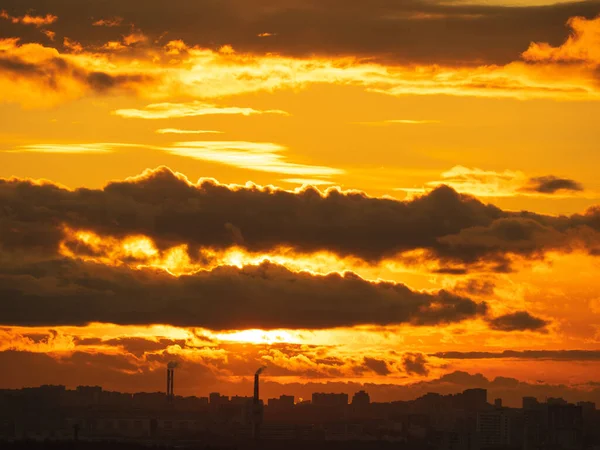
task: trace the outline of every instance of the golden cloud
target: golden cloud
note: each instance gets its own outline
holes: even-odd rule
[[[3,102],[16,102],[28,107],[40,107],[51,106],[66,100],[79,98],[89,94],[105,94],[112,91],[133,92],[143,85],[152,81],[149,75],[139,70],[122,72],[119,68],[103,65],[102,61],[84,52],[73,54],[61,54],[57,49],[37,44],[20,44],[19,39],[0,39],[0,90]],[[78,50],[77,44],[67,40],[66,45]]]
[[[17,39],[2,40],[2,65],[7,66],[14,63],[37,68],[15,76],[14,70],[0,76],[0,88],[4,99],[29,104],[36,98],[38,104],[53,104],[58,101],[80,97],[95,91],[85,86],[80,77],[68,72],[56,74],[55,61],[63,61],[80,70],[102,72],[106,77],[131,79],[137,77],[134,93],[144,97],[162,99],[184,96],[198,100],[198,105],[186,104],[180,114],[194,116],[204,103],[198,99],[210,99],[252,92],[291,88],[299,88],[318,83],[359,86],[368,90],[397,96],[411,94],[520,98],[545,98],[571,100],[597,100],[600,96],[595,68],[598,61],[598,19],[590,20],[575,18],[568,23],[574,28],[574,34],[562,46],[554,48],[546,44],[533,44],[523,55],[523,59],[504,65],[489,65],[477,67],[426,65],[391,65],[369,62],[350,57],[314,57],[308,58],[238,53],[228,45],[217,51],[189,46],[180,40],[170,42],[162,48],[154,48],[142,32],[135,30],[118,41],[112,41],[100,47],[84,49],[76,54],[62,54],[56,49],[36,44],[19,44]],[[127,112],[132,117],[173,117],[160,108]],[[39,72],[54,74],[54,82],[50,87],[46,77],[35,76]],[[416,123],[409,119],[402,119],[402,123]]]
[[[568,25],[571,29],[571,34],[563,44],[557,47],[554,47],[547,43],[532,43],[528,49],[522,55],[525,61],[559,63],[563,62],[570,63],[588,63],[594,65],[600,64],[600,15],[594,19],[589,20],[583,17],[573,17],[568,21]]]
[[[39,28],[46,25],[50,25],[54,23],[58,20],[57,16],[50,14],[43,16],[35,16],[27,14],[23,16],[13,16],[8,14],[6,10],[0,10],[0,18],[7,20],[15,24],[19,24],[32,25]]]
[[[529,177],[521,171],[509,170],[500,171],[486,170],[461,166],[455,166],[449,170],[442,173],[440,179],[428,182],[424,188],[397,188],[397,190],[406,192],[410,195],[422,194],[443,185],[449,186],[458,192],[464,193],[480,197],[491,197],[495,198],[520,196],[537,197],[551,196],[555,198],[566,198],[577,197],[597,198],[597,193],[583,193],[584,189],[582,185],[574,180],[550,175],[535,177]]]
[[[93,22],[93,26],[110,27],[117,27],[121,25],[122,25],[124,19],[121,17],[111,17],[113,18],[101,19],[97,20]]]
[[[156,130],[156,133],[161,134],[223,134],[223,131],[209,130],[191,130],[172,128],[165,128]]]
[[[192,142],[179,142],[164,150],[175,155],[196,159],[224,164],[246,169],[264,172],[285,174],[289,175],[330,176],[342,174],[344,170],[328,167],[287,162],[281,152],[287,149],[279,144],[236,141],[194,141]]]
[[[151,104],[142,109],[120,109],[115,111],[114,114],[125,118],[150,119],[165,119],[172,118],[193,117],[209,115],[241,115],[246,116],[264,114],[270,114],[289,115],[285,111],[277,110],[257,110],[252,108],[232,107],[223,107],[208,103],[197,101],[186,103],[163,103]]]

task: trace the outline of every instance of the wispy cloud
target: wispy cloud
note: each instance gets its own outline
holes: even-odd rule
[[[308,184],[317,185],[334,184],[328,181],[309,178],[304,177],[328,177],[345,173],[340,169],[323,166],[289,162],[284,154],[287,148],[278,144],[265,142],[235,141],[191,141],[187,142],[177,142],[171,145],[160,146],[148,144],[126,143],[35,144],[16,147],[8,152],[71,154],[106,154],[128,148],[141,148],[169,153],[175,155],[200,160],[212,162],[255,171],[293,175],[286,181],[297,184]]]
[[[284,155],[280,154],[287,149],[279,144],[239,141],[196,141],[192,142],[180,142],[171,147],[166,148],[163,150],[175,155],[223,164],[256,171],[305,176],[328,176],[342,174],[342,170],[329,167],[291,163],[286,161]]]
[[[106,143],[91,143],[89,144],[40,144],[26,145],[16,148],[14,152],[48,153],[81,154],[95,154],[93,153],[101,154],[113,152],[115,148],[124,146],[126,144]]]
[[[20,146],[8,151],[14,153],[43,153],[66,154],[105,154],[112,153],[120,149],[131,148],[144,148],[152,150],[163,150],[163,147],[160,147],[146,144],[128,143],[77,143],[69,144],[52,143],[48,144],[33,144]]]
[[[414,125],[433,124],[437,124],[442,123],[438,120],[424,120],[402,119],[391,119],[387,120],[366,122],[355,122],[356,124],[368,126],[387,126],[396,124],[407,125]]]
[[[478,168],[469,168],[462,166],[456,166],[451,169],[442,173],[439,180],[427,182],[423,188],[402,188],[396,189],[411,194],[424,193],[441,185],[447,185],[459,192],[474,195],[480,197],[505,197],[526,196],[535,197],[551,195],[555,197],[572,197],[580,194],[583,190],[581,184],[571,179],[558,177],[551,175],[531,178],[521,171],[506,170],[502,171],[485,170]]]
[[[171,128],[160,129],[156,130],[156,133],[161,134],[178,134],[182,135],[189,134],[223,134],[223,131],[209,130],[190,130]]]
[[[23,16],[13,16],[9,14],[4,10],[0,10],[0,18],[7,20],[15,24],[19,24],[32,25],[38,28],[43,26],[48,25],[55,23],[58,19],[58,17],[54,15],[48,14],[44,16],[34,16],[27,14]]]
[[[121,109],[114,111],[114,114],[125,118],[154,119],[159,119],[191,117],[210,115],[242,115],[246,116],[264,114],[270,114],[289,115],[287,112],[279,110],[258,110],[253,108],[241,107],[223,107],[198,101],[186,103],[161,103],[151,104],[142,109]]]
[[[555,360],[580,361],[595,361],[600,360],[600,351],[596,350],[505,350],[501,352],[478,351],[464,352],[458,351],[440,352],[429,355],[441,358],[448,359],[508,359]]]
[[[124,19],[121,17],[112,17],[114,18],[101,19],[94,22],[93,21],[93,26],[115,27],[122,25]]]
[[[286,183],[302,185],[321,186],[332,185],[337,183],[330,181],[318,179],[302,178],[287,178],[279,180]]]

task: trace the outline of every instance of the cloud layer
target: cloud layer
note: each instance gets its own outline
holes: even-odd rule
[[[442,186],[423,196],[405,202],[389,199],[371,198],[359,192],[343,192],[330,188],[323,194],[311,187],[293,192],[255,186],[237,187],[221,185],[212,180],[202,180],[196,185],[165,167],[122,182],[112,182],[101,190],[87,189],[67,190],[54,185],[21,180],[0,180],[0,194],[4,207],[0,216],[0,247],[5,251],[27,250],[57,254],[60,243],[68,237],[64,226],[77,230],[88,230],[103,236],[122,239],[134,235],[147,236],[163,249],[186,244],[193,259],[200,248],[223,249],[238,246],[252,252],[268,252],[283,246],[305,254],[326,250],[341,257],[353,257],[369,262],[398,258],[408,264],[413,259],[437,261],[446,264],[439,270],[461,271],[481,266],[502,272],[510,269],[511,257],[539,258],[549,251],[569,252],[579,248],[595,255],[599,247],[600,215],[597,209],[568,217],[555,217],[526,212],[508,212]]]
[[[372,48],[348,47],[346,52],[334,47],[318,51],[318,42],[332,42],[329,38],[314,42],[315,49],[294,50],[292,43],[307,41],[296,38],[271,51],[264,47],[265,42],[282,42],[278,34],[267,39],[255,37],[258,45],[243,45],[253,40],[245,36],[225,42],[218,46],[198,43],[198,39],[178,39],[169,33],[169,40],[160,39],[163,29],[154,40],[134,26],[125,34],[117,27],[89,26],[89,35],[104,36],[104,40],[85,40],[77,34],[67,34],[58,39],[54,30],[44,30],[51,44],[42,44],[19,31],[0,39],[0,64],[5,70],[0,73],[0,88],[8,93],[3,100],[39,107],[91,95],[128,92],[146,98],[168,100],[181,97],[192,100],[175,112],[168,103],[154,103],[147,109],[124,109],[119,113],[127,117],[154,119],[206,114],[207,101],[225,96],[283,89],[296,89],[320,83],[348,86],[359,86],[371,91],[395,96],[421,94],[511,98],[547,98],[573,100],[599,100],[597,44],[598,20],[579,17],[568,22],[574,33],[558,48],[547,42],[526,46],[536,37],[532,36],[502,64],[484,63],[485,57],[472,55],[446,61],[448,51],[439,52],[439,37],[436,32],[434,53],[424,58],[410,54],[411,45],[401,46],[410,53],[397,59],[392,56],[403,53],[383,51],[390,37],[381,38],[382,28],[376,28]],[[369,7],[370,12],[378,10],[378,18],[399,31],[397,14],[381,4],[382,9]],[[341,16],[348,18],[348,11],[359,19],[364,11],[357,5],[350,9],[336,1],[328,7],[339,8]],[[439,30],[438,20],[409,18],[408,23],[417,23],[420,30],[432,26]],[[295,18],[307,14],[330,14],[332,10],[313,4]],[[546,7],[549,14],[556,8],[588,9],[587,3]],[[474,40],[472,32],[466,49],[472,49]],[[453,12],[429,14],[441,18]],[[236,11],[247,9],[233,1]],[[54,42],[63,42],[62,48],[54,48]],[[420,42],[410,33],[410,43]],[[490,9],[477,13],[485,16]],[[519,9],[511,12],[517,14],[524,12]],[[560,26],[561,37],[566,31]],[[563,56],[574,54],[576,58]]]
[[[155,41],[167,30],[171,39],[181,39],[203,47],[230,45],[244,52],[259,53],[277,53],[289,56],[324,55],[353,55],[391,61],[416,62],[503,64],[512,61],[532,42],[559,42],[565,35],[564,25],[570,17],[579,16],[590,18],[598,14],[598,3],[593,1],[511,7],[502,2],[469,3],[416,0],[405,2],[373,1],[367,4],[358,0],[254,1],[251,6],[241,0],[227,0],[216,3],[189,3],[179,0],[166,4],[161,0],[147,0],[143,10],[132,10],[116,0],[109,0],[101,4],[84,5],[73,0],[54,1],[51,6],[40,0],[4,0],[3,7],[13,15],[24,15],[31,7],[41,14],[51,13],[62,18],[55,29],[60,33],[90,45],[113,40],[123,32],[122,28],[133,24],[142,29]],[[571,24],[577,29],[583,18]]]
[[[443,291],[432,293],[414,292],[402,284],[368,282],[353,274],[320,276],[294,272],[268,263],[242,268],[222,267],[176,278],[163,271],[138,270],[65,260],[55,260],[21,266],[7,265],[0,270],[1,323],[8,325],[37,326],[60,325],[81,325],[92,322],[114,323],[122,325],[165,324],[183,327],[200,327],[219,330],[262,328],[318,329],[369,324],[399,324],[430,325],[460,321],[486,313],[487,305]]]

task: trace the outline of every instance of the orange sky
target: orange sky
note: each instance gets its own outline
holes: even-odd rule
[[[64,0],[48,11],[43,1],[8,2],[0,12],[0,273],[0,359],[16,369],[0,376],[0,388],[51,382],[102,384],[116,390],[161,390],[163,366],[172,359],[181,362],[181,393],[206,395],[212,388],[239,394],[258,365],[266,365],[272,394],[289,389],[301,396],[314,383],[371,383],[378,399],[411,397],[402,386],[447,391],[480,382],[512,399],[524,392],[542,396],[542,388],[578,398],[600,398],[600,391],[592,385],[600,368],[600,201],[598,123],[600,111],[600,4],[590,1],[555,4],[543,1],[425,2],[394,6],[387,2],[285,2],[227,0],[217,7],[151,0],[145,10],[83,8]],[[523,382],[509,393],[497,377],[515,378]],[[76,380],[68,375],[71,367],[91,368]]]

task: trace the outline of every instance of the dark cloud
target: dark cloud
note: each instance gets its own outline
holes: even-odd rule
[[[194,186],[164,167],[137,179],[111,183],[101,190],[88,189],[66,190],[50,184],[41,185],[22,180],[0,180],[0,248],[6,251],[56,253],[59,244],[64,238],[63,225],[117,238],[140,234],[152,238],[161,249],[188,243],[193,259],[199,248],[226,249],[236,245],[255,252],[268,252],[282,246],[303,253],[329,251],[341,256],[352,256],[372,263],[385,258],[394,258],[404,251],[423,249],[428,258],[443,261],[445,273],[463,273],[472,267],[482,264],[494,271],[510,271],[509,255],[540,259],[549,250],[570,251],[576,246],[587,248],[591,254],[600,247],[600,209],[593,209],[582,215],[554,217],[525,212],[508,212],[442,186],[423,196],[407,202],[369,197],[361,193],[330,190],[323,196],[312,187],[296,193],[268,188],[231,188],[206,180]]]
[[[0,384],[5,388],[17,388],[38,386],[44,384],[65,385],[72,389],[80,385],[98,385],[108,390],[131,392],[163,392],[165,374],[162,369],[173,355],[158,357],[157,371],[149,364],[140,362],[126,355],[76,352],[59,357],[36,353],[13,351],[0,352],[0,364],[4,367],[18,368],[18,370],[8,370],[0,371]],[[199,382],[210,386],[216,381],[214,375],[204,364],[188,361],[177,370],[177,394],[182,395],[193,395]]]
[[[503,331],[536,331],[547,332],[546,328],[549,323],[548,321],[533,316],[525,311],[519,311],[514,313],[503,315],[489,320],[489,324],[492,329]]]
[[[69,88],[69,84],[74,80],[95,93],[105,93],[112,90],[124,88],[132,88],[137,85],[148,84],[152,82],[152,78],[145,74],[127,74],[113,75],[99,71],[90,71],[86,68],[80,67],[60,57],[42,58],[35,62],[26,61],[16,56],[10,55],[6,52],[0,50],[0,70],[3,76],[18,79],[25,79],[36,82],[52,90],[58,91]]]
[[[402,363],[404,370],[409,374],[414,374],[423,376],[428,375],[429,371],[427,364],[427,360],[424,354],[418,353],[408,353],[403,356]]]
[[[138,84],[147,84],[151,82],[152,78],[146,75],[135,74],[133,75],[112,75],[102,72],[95,71],[86,74],[85,77],[86,84],[95,92],[101,93],[122,87],[135,85]]]
[[[575,361],[600,361],[600,351],[594,350],[525,350],[521,351],[511,350],[506,350],[502,352],[461,352],[456,351],[448,352],[440,352],[430,355],[437,357],[447,359],[504,359],[508,358],[515,359],[531,359]]]
[[[176,278],[162,271],[116,268],[73,260],[56,260],[47,262],[0,268],[0,323],[14,325],[82,325],[93,321],[126,325],[139,324],[168,324],[178,326],[217,329],[329,328],[367,324],[397,324],[430,325],[462,321],[486,313],[486,305],[444,291],[425,293],[413,291],[404,285],[384,282],[374,283],[366,281],[354,274],[317,276],[306,273],[296,273],[269,263],[240,269],[236,267],[220,267],[212,271]]]
[[[390,374],[391,372],[386,361],[380,359],[368,357],[364,357],[364,366],[368,369],[379,375],[385,376]]]
[[[149,352],[156,352],[161,350],[165,350],[168,346],[174,345],[185,348],[185,340],[173,340],[165,339],[153,340],[142,338],[129,337],[125,338],[118,338],[101,341],[101,345],[120,347],[127,352],[139,357]],[[78,345],[82,345],[82,343],[78,341]]]
[[[328,366],[341,366],[345,364],[343,360],[337,357],[326,357],[328,358],[317,359],[314,361],[318,364],[320,364]]]
[[[77,0],[57,0],[50,3],[45,0],[3,0],[3,8],[13,15],[21,15],[30,9],[41,15],[48,13],[56,14],[61,19],[51,27],[61,39],[66,36],[88,45],[99,45],[109,40],[118,40],[132,23],[151,37],[151,42],[163,35],[163,41],[170,39],[183,39],[192,44],[215,48],[228,44],[241,51],[260,53],[279,53],[287,55],[349,55],[398,62],[416,61],[459,64],[504,63],[517,59],[532,41],[558,44],[567,36],[566,21],[571,16],[594,17],[600,4],[596,1],[571,2],[545,6],[513,7],[420,0],[399,1],[373,0],[367,3],[360,0],[257,0],[250,3],[244,0],[225,0],[217,2],[190,2],[186,0],[146,0],[143,8],[132,8],[120,0],[111,0],[90,3]],[[39,39],[41,35],[29,26],[7,24],[0,32],[0,36],[13,36],[17,33],[25,38]],[[110,16],[122,18],[121,25],[113,28],[93,26],[97,21]],[[268,38],[258,37],[262,33],[272,33]]]
[[[469,279],[464,281],[458,282],[454,287],[453,291],[467,294],[473,296],[493,296],[495,288],[495,284],[493,281],[482,279]]]
[[[569,191],[574,192],[583,191],[583,186],[574,180],[552,176],[546,176],[542,177],[537,177],[529,180],[529,185],[522,189],[525,191],[547,194],[553,194],[562,191]]]
[[[456,371],[451,373],[446,374],[440,377],[439,381],[442,383],[448,383],[459,386],[477,388],[484,388],[490,385],[490,381],[485,376],[479,373],[477,374],[471,374],[467,372],[461,371]]]

